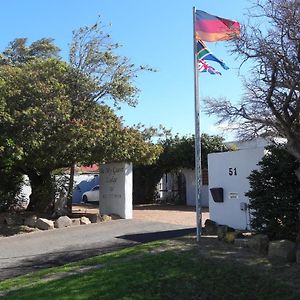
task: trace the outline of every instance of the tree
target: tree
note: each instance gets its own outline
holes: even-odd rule
[[[91,97],[90,101],[101,102],[103,105],[108,97],[114,101],[114,105],[116,108],[119,102],[125,102],[132,106],[137,105],[137,95],[139,91],[133,82],[133,78],[137,77],[138,72],[142,70],[152,70],[143,66],[137,67],[129,61],[127,57],[118,56],[114,52],[120,45],[111,41],[110,35],[104,32],[104,27],[99,19],[94,25],[82,27],[78,30],[73,32],[72,42],[70,46],[69,62],[74,71],[73,80],[74,83],[72,95],[74,99],[80,98],[82,91],[78,88],[83,74],[93,80],[97,87]],[[69,194],[68,198],[69,208],[71,205],[71,193],[73,186],[74,167],[75,161],[71,165],[71,176],[69,188]],[[118,141],[122,141],[122,134]],[[132,134],[136,130],[136,128],[130,133]],[[130,129],[125,132],[129,133]],[[129,147],[128,143],[125,147]]]
[[[195,141],[194,136],[186,136],[180,137],[179,135],[175,135],[160,141],[163,150],[156,161],[151,165],[146,166],[142,165],[138,165],[134,167],[134,199],[135,203],[149,203],[153,202],[156,196],[156,186],[164,174],[174,171],[178,171],[183,168],[194,169],[195,165]],[[219,136],[211,136],[205,133],[201,135],[201,153],[202,169],[207,168],[207,156],[209,153],[226,151],[230,150],[224,143],[224,139]]]
[[[250,11],[249,24],[243,26],[241,38],[233,42],[232,52],[242,60],[242,64],[250,65],[250,78],[244,81],[246,92],[238,105],[234,105],[226,99],[206,98],[206,110],[208,114],[216,114],[221,122],[227,121],[232,124],[238,123],[237,132],[241,138],[248,139],[257,136],[275,136],[287,138],[287,151],[300,162],[300,33],[300,2],[296,0],[258,0]],[[300,167],[296,172],[300,182]]]
[[[277,147],[273,146],[268,149],[268,153],[263,157],[259,164],[260,169],[253,171],[249,177],[250,185],[250,191],[245,195],[249,197],[252,218],[251,223],[252,228],[258,232],[266,233],[272,239],[288,239],[295,240],[296,238],[300,221],[298,217],[298,212],[300,205],[300,184],[294,173],[299,164],[293,156],[288,153],[284,147]]]
[[[58,58],[60,49],[54,44],[54,40],[49,38],[43,38],[32,43],[31,45],[27,46],[27,38],[16,38],[15,40],[9,43],[9,45],[1,55],[0,53],[0,65],[19,65],[27,62],[33,59],[39,58],[41,59]]]
[[[53,207],[54,195],[52,172],[58,168],[69,167],[75,162],[87,163],[117,161],[129,161],[149,163],[153,161],[160,152],[160,146],[152,144],[148,130],[141,131],[139,127],[131,128],[124,126],[121,118],[117,117],[112,109],[103,103],[103,99],[110,98],[116,102],[123,101],[134,104],[138,91],[133,84],[133,78],[137,76],[138,69],[134,69],[134,65],[128,63],[127,59],[113,55],[111,45],[103,42],[108,38],[97,26],[80,29],[78,35],[75,35],[71,48],[70,63],[63,62],[57,55],[57,48],[52,44],[52,40],[44,39],[40,43],[36,42],[27,47],[25,39],[17,39],[2,53],[0,68],[0,119],[1,123],[0,132],[0,148],[2,157],[13,149],[19,155],[14,157],[13,164],[14,171],[29,175],[32,188],[32,193],[29,206],[29,210],[51,211]],[[85,31],[92,35],[91,39],[85,35]],[[102,34],[105,40],[100,40]],[[75,59],[78,53],[79,60]]]
[[[116,105],[121,101],[133,106],[137,104],[137,97],[139,90],[134,84],[134,80],[138,75],[140,71],[154,71],[154,69],[144,66],[135,66],[127,57],[121,56],[116,54],[116,50],[121,46],[117,43],[112,42],[110,35],[105,32],[105,27],[99,19],[94,25],[82,27],[78,30],[74,31],[72,41],[70,46],[69,61],[74,70],[79,74],[83,74],[93,79],[97,87],[93,95],[93,100],[104,102],[107,98],[112,99]],[[80,92],[75,89],[75,93]]]

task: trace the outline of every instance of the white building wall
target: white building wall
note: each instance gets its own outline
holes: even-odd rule
[[[249,212],[241,210],[241,202],[249,204],[249,201],[245,194],[250,189],[249,181],[247,178],[253,170],[258,168],[257,164],[261,159],[265,152],[265,148],[261,147],[260,148],[248,149],[230,152],[214,153],[208,155],[209,189],[219,187],[223,188],[224,196],[224,202],[218,203],[214,201],[210,192],[209,193],[209,203],[210,219],[220,224],[228,225],[236,229],[249,229]]]
[[[189,206],[196,206],[196,200],[195,175],[195,170],[189,169],[183,169],[182,171],[185,177],[186,181],[186,204]],[[203,207],[207,207],[209,206],[208,187],[207,185],[202,185],[201,190],[201,203]]]

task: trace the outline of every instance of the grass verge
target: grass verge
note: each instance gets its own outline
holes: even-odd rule
[[[257,268],[205,256],[201,255],[196,247],[174,247],[173,241],[161,241],[133,247],[67,265],[38,272],[5,281],[0,284],[0,290],[9,292],[2,298],[7,299],[125,299],[228,299],[299,299],[300,295],[296,295],[287,285],[274,279],[270,274],[259,271]],[[91,270],[77,275],[67,276],[61,279],[43,282],[42,278],[62,272],[68,272],[88,266],[101,265],[99,269]],[[17,290],[7,291],[13,287]]]

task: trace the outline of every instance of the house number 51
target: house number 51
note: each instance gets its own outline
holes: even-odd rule
[[[229,168],[229,175],[232,176],[234,175],[235,177],[237,174],[237,169],[235,168]]]

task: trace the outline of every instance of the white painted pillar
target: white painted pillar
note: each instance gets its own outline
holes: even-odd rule
[[[100,165],[100,194],[99,209],[101,214],[116,214],[125,219],[131,219],[132,217],[132,163],[111,163],[109,164],[104,164]]]

